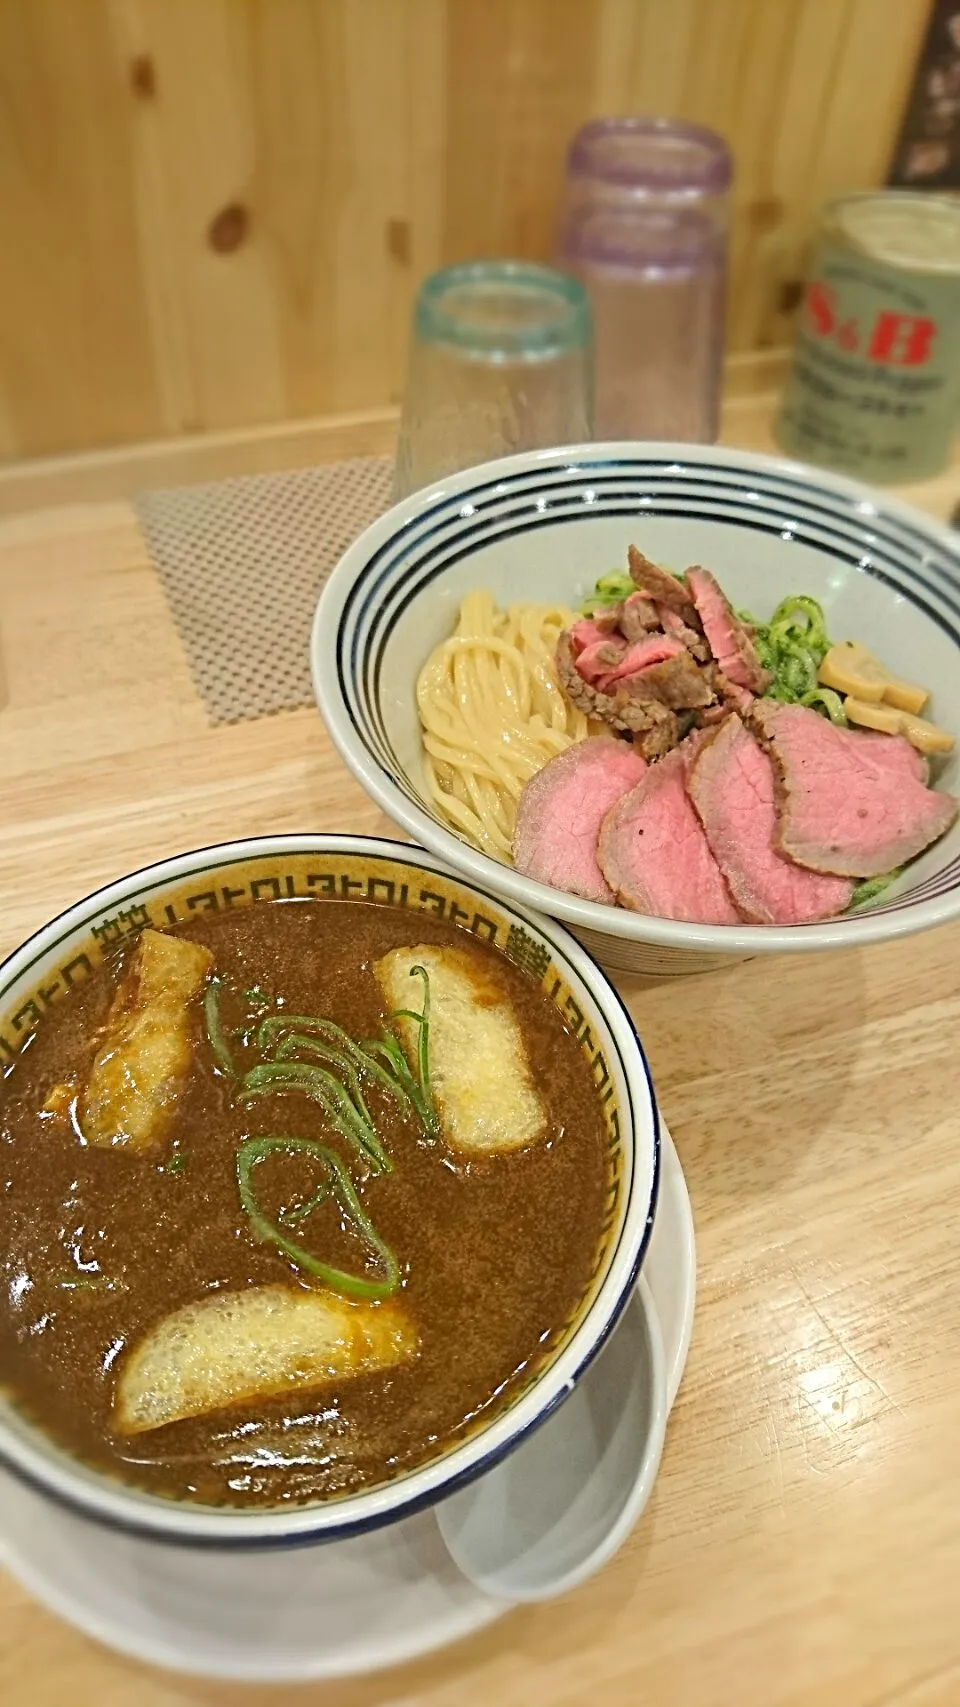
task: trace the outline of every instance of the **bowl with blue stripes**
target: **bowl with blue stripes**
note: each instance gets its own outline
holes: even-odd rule
[[[954,532],[894,497],[805,465],[735,449],[660,443],[593,443],[512,456],[448,477],[393,506],[349,547],[326,584],[317,608],[311,642],[313,680],[320,710],[342,758],[372,798],[413,839],[506,899],[562,919],[608,969],[657,975],[702,971],[732,956],[809,951],[886,941],[942,924],[960,915],[960,823],[913,863],[874,905],[824,923],[783,926],[710,926],[656,918],[586,901],[535,882],[472,847],[438,818],[425,783],[415,692],[417,674],[433,647],[452,632],[463,595],[484,586],[501,606],[519,600],[576,605],[635,543],[648,557],[678,570],[696,562],[713,571],[734,603],[765,619],[784,596],[805,592],[822,602],[832,640],[859,639],[895,673],[929,687],[934,720],[960,737],[960,540]],[[956,752],[935,769],[934,786],[960,791],[960,760]]]

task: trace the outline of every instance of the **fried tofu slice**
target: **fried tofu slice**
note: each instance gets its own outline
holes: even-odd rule
[[[131,964],[116,991],[106,1023],[104,1039],[94,1059],[79,1108],[81,1129],[88,1143],[100,1147],[123,1146],[140,1151],[163,1140],[169,1129],[191,1064],[190,1005],[205,984],[214,958],[206,946],[147,928],[142,932]]]
[[[429,1068],[435,1105],[450,1147],[469,1155],[488,1154],[525,1148],[540,1139],[546,1131],[546,1114],[532,1079],[520,1025],[513,1006],[500,987],[464,951],[421,944],[392,951],[375,964],[375,974],[392,1012],[405,1008],[419,1014],[424,1008],[424,983],[410,968],[421,965],[429,975]],[[412,1071],[416,1074],[420,1028],[415,1020],[397,1018],[393,1022]]]
[[[332,1382],[389,1368],[412,1360],[419,1351],[418,1336],[406,1310],[399,1302],[352,1302],[327,1291],[295,1290],[277,1283],[241,1291],[213,1293],[166,1316],[136,1345],[121,1365],[113,1401],[113,1429],[122,1436],[142,1433],[183,1419],[217,1412],[233,1405],[313,1389]]]

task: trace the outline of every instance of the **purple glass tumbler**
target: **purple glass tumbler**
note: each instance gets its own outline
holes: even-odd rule
[[[564,196],[557,236],[557,261],[585,285],[593,309],[595,342],[595,432],[602,439],[668,439],[709,442],[717,438],[722,368],[728,193],[732,176],[732,160],[724,140],[709,129],[664,118],[610,118],[589,123],[574,137],[568,153]]]

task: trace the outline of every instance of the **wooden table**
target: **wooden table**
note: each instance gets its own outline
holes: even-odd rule
[[[561,1603],[513,1613],[482,1635],[405,1670],[349,1684],[278,1691],[214,1686],[162,1675],[114,1657],[46,1613],[13,1581],[0,1577],[0,1704],[13,1707],[189,1707],[295,1701],[309,1707],[805,1707],[942,1707],[960,1702],[960,1502],[956,1491],[960,1410],[960,1070],[960,927],[874,950],[742,965],[709,976],[650,986],[624,981],[691,1188],[699,1242],[700,1294],[692,1351],[652,1505],[630,1543],[605,1573]],[[342,828],[383,833],[389,825],[342,768],[313,710],[233,727],[209,728],[128,503],[104,501],[17,515],[0,524],[0,627],[10,699],[0,716],[0,951],[6,952],[63,905],[117,874],[187,846],[264,832]],[[960,471],[912,494],[943,515],[960,495]],[[763,442],[765,411],[744,408],[728,417],[728,437]],[[75,469],[29,482],[49,499],[78,491]],[[92,469],[90,490],[129,489],[130,472]],[[314,455],[338,455],[343,436],[311,439]],[[370,448],[382,449],[383,423],[371,427]],[[257,459],[244,439],[243,467]]]

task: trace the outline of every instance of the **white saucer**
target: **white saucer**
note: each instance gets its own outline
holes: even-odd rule
[[[326,1679],[367,1672],[419,1656],[487,1625],[511,1608],[509,1603],[485,1596],[461,1575],[448,1555],[431,1511],[354,1540],[252,1557],[150,1544],[110,1531],[60,1508],[0,1471],[0,1561],[44,1604],[92,1637],[129,1656],[167,1668],[223,1680],[287,1682]],[[695,1243],[689,1197],[674,1145],[663,1127],[659,1203],[644,1268],[662,1326],[671,1404],[680,1383],[691,1335],[695,1296]],[[264,1572],[269,1570],[271,1593],[264,1595]]]
[[[652,1294],[660,1324],[666,1360],[668,1402],[672,1409],[686,1364],[693,1329],[696,1289],[696,1253],[693,1217],[685,1179],[675,1146],[661,1114],[661,1170],[658,1202],[654,1228],[643,1264],[643,1273]]]

